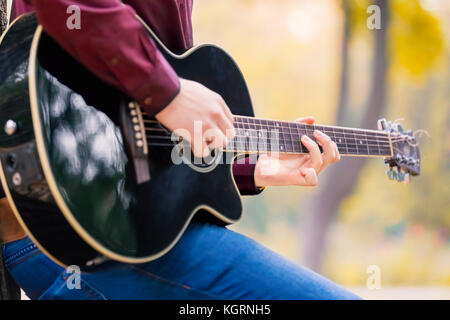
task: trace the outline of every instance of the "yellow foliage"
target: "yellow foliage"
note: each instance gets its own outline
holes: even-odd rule
[[[405,118],[404,128],[427,129],[432,138],[421,140],[422,173],[408,186],[387,180],[383,160],[373,159],[362,172],[354,193],[341,204],[337,221],[329,235],[324,267],[325,275],[342,284],[365,287],[367,266],[374,264],[380,266],[382,273],[382,285],[450,285],[450,71],[450,53],[445,43],[450,41],[449,13],[440,17],[423,9],[418,0],[389,0],[390,6],[389,50],[388,107],[386,117],[392,119]],[[333,122],[339,87],[343,14],[340,0],[299,1],[295,0],[195,0],[194,25],[196,43],[211,42],[222,46],[234,56],[247,79],[257,116],[284,119],[292,119],[305,115],[314,115],[319,123]],[[234,228],[289,258],[299,261],[302,224],[306,205],[315,189],[290,188],[267,188],[259,197],[250,197],[245,200],[246,213],[241,223]],[[350,44],[350,85],[349,110],[359,116],[366,101],[371,77],[371,62],[373,58],[373,33],[366,28],[368,0],[348,0],[352,10],[353,39]],[[448,8],[447,1],[443,0],[440,5]]]
[[[396,68],[403,68],[413,75],[422,75],[434,65],[439,57],[443,52],[444,43],[441,25],[438,19],[430,13],[423,9],[418,0],[396,0],[391,2],[391,8],[390,45],[390,62]]]

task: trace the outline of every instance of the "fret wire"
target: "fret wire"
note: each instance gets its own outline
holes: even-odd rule
[[[245,139],[250,141],[251,139],[252,146],[257,146],[256,142],[260,140],[260,138],[255,136],[256,137],[251,137],[244,135],[236,135],[234,139],[232,139],[232,141],[240,138]],[[390,148],[390,144],[385,144],[385,146],[380,145],[379,143],[375,144],[374,144],[367,143],[363,145],[368,148],[370,147],[385,148]],[[338,146],[346,146],[347,148],[350,146],[356,148],[362,145],[355,143],[344,143],[335,141]],[[146,135],[150,137],[160,138],[164,138],[171,139],[171,135],[165,135],[161,136],[153,135]],[[256,148],[251,148],[251,150],[255,149],[256,151]],[[294,151],[295,152],[294,148],[291,150]]]
[[[337,143],[337,145],[341,145],[354,146],[355,148],[359,146],[362,146],[357,144],[341,143]],[[377,144],[367,144],[369,145],[365,145],[363,146],[376,147],[381,147]],[[389,148],[389,144],[386,144],[384,147],[385,148]],[[252,142],[254,142],[258,141],[256,140],[254,141]],[[383,146],[381,146],[382,147],[383,149]]]
[[[338,141],[338,138],[342,138],[353,139],[364,140],[356,137],[362,134],[348,133],[350,132],[342,133],[329,132],[329,135],[333,134],[336,138],[337,139],[332,141]],[[381,137],[375,136],[370,136],[362,135],[367,141],[374,142],[378,141],[385,142],[389,142],[389,140]],[[312,131],[305,128],[305,129],[304,133],[309,136],[312,136]],[[288,134],[289,134],[291,138],[296,136],[289,132]],[[287,134],[286,133],[283,129],[283,134]],[[277,129],[279,128],[277,127],[273,127]]]
[[[306,135],[310,137],[314,140],[313,133],[315,129],[320,130],[326,134],[338,145],[339,151],[343,154],[359,154],[364,153],[378,155],[384,154],[389,155],[391,154],[390,146],[392,142],[405,140],[394,136],[390,142],[388,134],[384,132],[366,131],[362,129],[353,129],[330,126],[310,125],[299,123],[279,121],[275,121],[253,118],[244,117],[238,118],[235,122],[237,129],[237,133],[245,132],[245,136],[239,133],[233,141],[236,145],[236,149],[258,152],[272,150],[270,134],[270,130],[278,130],[279,140],[279,151],[291,153],[305,153],[305,147],[300,141],[301,135]],[[169,131],[163,128],[153,128],[145,127],[146,131],[163,131],[170,135]],[[156,124],[160,123],[155,120],[145,120],[145,122]],[[260,134],[262,130],[265,134]]]
[[[370,153],[366,154],[361,154],[364,155],[369,155],[367,156],[374,155],[388,156],[391,154],[390,149],[384,148],[382,152],[384,151],[386,152],[381,154],[376,150],[370,150]],[[162,146],[173,147],[174,145],[175,144],[163,143],[159,143],[149,142],[148,145],[152,146]],[[225,148],[226,151],[243,152],[252,152],[252,151],[241,149],[237,149],[237,148],[232,150]],[[342,155],[359,155],[355,152],[357,151],[351,152],[341,152]],[[295,152],[288,152],[284,151],[283,153],[299,154],[301,153]],[[256,152],[259,153],[264,153],[269,151],[264,151],[262,152]],[[301,154],[306,154],[308,152],[305,152]]]
[[[298,135],[298,139],[296,140],[300,140],[301,136],[305,134],[313,138],[312,131],[307,131],[302,133],[298,132],[297,134],[289,132],[290,133],[283,132],[285,135],[289,133],[290,137],[295,137]],[[336,138],[336,134],[332,133],[329,134],[332,135],[333,135],[334,139],[332,139],[333,141],[338,142],[343,142],[338,140],[342,139],[346,139],[345,137],[337,136]],[[389,142],[389,140],[382,140],[374,139],[370,139],[366,137],[365,141],[366,140],[368,142]],[[353,133],[351,137],[347,136],[347,139],[351,139],[355,140],[357,139],[353,136],[355,135]],[[358,139],[356,140],[364,141],[364,139]],[[287,138],[282,139],[285,140],[287,140]],[[365,145],[363,144],[359,143],[361,144],[359,145]]]
[[[388,139],[388,134],[382,131],[372,131],[363,129],[359,129],[355,131],[361,131],[364,133],[357,133],[353,132],[356,130],[350,129],[353,131],[352,134],[369,136],[371,135],[380,138],[384,138]],[[345,133],[345,130],[349,130],[349,129],[341,127],[328,126],[321,125],[316,127],[321,128],[321,132],[322,131],[332,130],[330,132],[334,133],[335,128],[343,130],[343,133]],[[249,124],[250,124],[249,119],[253,119],[253,121],[258,121],[256,120],[262,121],[257,118],[246,117],[238,116],[234,116],[235,118],[235,123],[239,123],[239,120],[246,119]],[[280,122],[282,123],[299,125],[300,123],[291,122],[283,121],[277,121],[278,125]],[[144,119],[144,122],[153,123],[160,123],[156,120],[152,120]],[[266,124],[267,127],[270,124]],[[145,111],[143,114],[146,115]],[[273,121],[271,120],[265,120],[268,121]],[[283,126],[280,127],[284,128]],[[311,125],[314,126],[316,125]]]
[[[378,131],[361,129],[352,129],[341,127],[326,126],[320,125],[321,126],[318,125],[315,127],[323,129],[321,130],[326,132],[330,130],[338,129],[342,130],[342,133],[346,133],[350,130],[352,131],[351,134],[356,135],[370,136],[380,138],[384,138],[388,139],[388,134],[382,131]],[[309,125],[301,123],[290,122],[278,121],[274,121],[274,123],[278,124],[277,128],[278,127],[280,127],[279,124],[284,122],[288,124],[292,123],[296,125],[313,126],[315,126],[316,125]],[[236,118],[235,116],[235,122],[239,123],[239,120],[244,118]],[[251,118],[245,117],[245,119],[257,119],[255,118]],[[287,127],[281,126],[282,128],[286,128]],[[363,133],[356,133],[360,131]],[[275,127],[273,124],[272,127]]]
[[[357,154],[359,154],[359,150],[357,141],[355,135],[354,136],[353,132],[351,132],[349,133],[350,137],[350,141],[354,142],[352,141],[354,141],[356,146],[356,150]]]
[[[307,152],[304,150],[304,147],[302,143],[300,141],[300,145],[301,151],[303,153]],[[301,138],[300,128],[299,126],[296,126],[298,134],[298,136],[300,136]]]
[[[370,143],[375,142],[379,143],[380,142],[384,142],[388,143],[390,141],[388,140],[381,140],[371,139],[365,138],[366,142],[370,144]],[[297,137],[297,135],[299,139],[297,140],[300,140],[300,137],[305,134],[309,136],[313,136],[305,132],[301,134],[299,131],[296,135],[296,133],[288,133],[292,136],[290,137]],[[335,142],[343,143],[342,139],[346,140],[345,139],[344,137],[335,137],[335,134],[332,140]],[[363,141],[365,141],[361,139],[359,139],[357,140]],[[358,145],[366,145],[361,143]],[[352,139],[356,139],[353,137],[349,138]],[[256,136],[253,137],[257,138]],[[349,139],[348,136],[347,139]],[[401,141],[400,139],[399,141]]]
[[[355,139],[355,135],[360,135],[365,136],[365,139],[369,142],[389,142],[389,140],[386,135],[386,139],[385,141],[383,137],[377,136],[351,133],[353,136],[352,140],[354,137]],[[336,133],[334,129],[334,127],[330,127],[332,131],[328,132],[330,134],[328,135],[333,135],[335,139],[333,141],[337,142],[339,138],[340,139],[345,139],[345,135],[350,133],[340,132]],[[164,131],[168,132],[169,131],[163,128],[152,128],[146,127],[146,130],[157,130]],[[296,134],[291,132],[290,127],[289,129],[290,133],[289,131],[290,138],[294,137],[295,135]],[[296,126],[297,128],[297,132],[300,139],[301,133],[300,135],[299,129],[302,127]],[[240,123],[237,123],[238,128],[240,128]],[[254,130],[259,131],[257,130],[256,125]],[[264,130],[269,131],[266,127]],[[277,129],[280,127],[272,127]],[[283,138],[285,133],[283,130]],[[292,139],[291,141],[290,141],[292,144]],[[287,139],[282,139],[285,140]]]
[[[392,151],[388,148],[384,148],[381,150],[376,150],[370,149],[368,154],[362,154],[365,156],[390,156]],[[149,142],[148,145],[151,146],[172,147],[174,146],[174,144],[162,143]],[[250,152],[252,151],[237,148],[232,150],[225,148],[225,151],[242,152]],[[341,155],[361,155],[356,152],[356,149],[355,151],[343,152],[341,152]],[[288,152],[284,151],[283,153],[299,154],[299,152]],[[302,152],[302,154],[306,154],[308,152]],[[264,152],[256,152],[259,153],[266,153]]]

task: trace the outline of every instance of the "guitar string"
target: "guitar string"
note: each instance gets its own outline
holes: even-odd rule
[[[325,130],[320,130],[325,133],[329,133],[334,135],[339,134],[346,134],[350,135],[351,134],[355,136],[372,137],[380,139],[384,139],[389,140],[388,134],[382,131],[376,132],[372,132],[368,131],[367,133],[345,132],[346,131],[341,132],[337,132],[329,129]],[[312,128],[310,130],[307,126],[294,128],[288,127],[279,127],[270,125],[263,125],[268,128],[263,127],[259,124],[253,124],[255,126],[257,125],[261,127],[257,128],[247,128],[235,127],[235,129],[250,130],[259,130],[263,129],[269,131],[269,129],[280,129],[299,130],[312,131],[316,129]],[[155,120],[148,120],[144,119],[144,122],[148,123],[152,123],[159,124],[159,122]],[[292,135],[297,133],[295,132],[286,132],[281,130],[280,134],[290,134]],[[234,123],[237,124],[247,124],[245,123]],[[377,135],[375,134],[380,134],[384,136]],[[318,124],[317,127],[321,127]],[[345,130],[344,128],[339,130]],[[351,128],[347,130],[352,130]],[[336,127],[338,129],[340,128]],[[323,127],[326,128],[328,127]]]
[[[375,150],[390,150],[390,146],[369,145],[345,144],[337,144],[338,148],[343,150],[345,149],[349,150],[350,149],[362,152],[366,152],[366,150],[372,151]],[[238,142],[231,145],[226,145],[229,147],[236,147],[243,146],[247,147],[252,150],[254,145],[243,142]],[[177,141],[174,141],[169,137],[147,135],[147,138],[152,139],[169,140],[173,141],[172,145],[175,145]],[[268,144],[256,144],[256,148],[263,150],[263,146],[268,146],[272,149],[272,146]],[[295,149],[300,146],[301,149],[306,148],[303,144],[297,144],[291,149]],[[288,151],[292,148],[284,148]],[[294,151],[296,150],[291,150]]]
[[[249,140],[249,143],[262,143],[259,141],[266,141],[268,142],[273,140],[269,139],[259,140],[262,138],[258,137],[252,137],[236,135],[232,140],[238,140],[235,142],[241,143],[245,143]],[[338,141],[334,141],[335,143],[343,145],[355,145],[363,147],[364,146],[376,146],[383,147],[379,143],[375,144],[365,143],[364,144],[358,143],[346,143]],[[168,134],[165,135],[158,136],[156,135],[147,135],[147,137],[162,138],[164,137],[170,140],[172,136]],[[295,143],[301,140],[294,140],[296,141],[281,139],[279,140],[282,141],[287,144],[291,143]],[[385,146],[389,146],[388,141],[384,141],[386,142],[383,142]],[[369,142],[378,142],[376,141],[366,141]],[[250,138],[255,138],[256,140],[252,139]],[[153,130],[149,130],[147,131],[151,131]],[[243,140],[241,139],[239,138],[243,138]],[[159,130],[156,131],[160,132]]]
[[[379,154],[383,152],[389,151],[390,155],[390,146],[368,145],[364,146],[362,151],[357,145],[342,145],[338,145],[340,153],[345,153],[349,152],[359,154],[365,154],[367,151],[367,154]],[[225,148],[242,149],[249,151],[274,151],[271,145],[257,144],[239,143],[239,142],[232,145],[225,146]],[[290,150],[290,148],[282,150],[284,151],[298,153],[298,152],[303,153],[305,148],[307,151],[307,148],[303,145],[297,145]],[[171,140],[171,137],[167,136],[161,136],[147,135],[147,138],[151,139],[154,138],[164,140]],[[175,146],[177,141],[172,141],[173,142],[165,146]],[[161,143],[159,142],[156,144],[161,145]],[[151,145],[152,141],[148,144]],[[300,147],[300,149],[296,148]]]
[[[380,144],[378,143],[382,143],[384,144],[389,143],[389,140],[384,140],[370,139],[366,138],[366,141],[359,139],[347,137],[335,137],[335,138],[334,142],[344,144],[350,145],[369,146],[376,146]],[[146,127],[145,130],[148,131],[152,131],[165,132],[168,137],[172,134],[170,132],[163,128],[152,128]],[[235,138],[242,138],[250,140],[254,138],[255,139],[259,139],[262,137],[244,135],[244,136],[240,135],[236,135]],[[289,139],[285,139],[280,137],[280,141],[281,140],[286,143],[293,143],[299,140],[295,139],[296,140]],[[397,140],[391,140],[391,142],[397,142],[404,141],[407,139],[401,139]],[[348,142],[343,142],[338,140],[342,138],[346,140]],[[290,134],[290,138],[298,136],[294,134]],[[347,140],[355,140],[355,141],[356,142],[352,143]],[[375,142],[378,144],[371,144],[368,142]],[[360,140],[360,142],[364,142],[362,143],[357,143],[356,140]]]
[[[359,145],[356,141],[356,138],[344,137],[336,137],[333,141],[337,143],[341,143],[351,145],[355,144],[361,146],[373,145],[369,143],[373,143],[376,142],[379,146],[379,142],[385,144],[390,142],[389,140],[381,140],[365,138],[366,141],[359,139],[360,141]],[[153,128],[145,127],[146,131],[152,131],[165,132],[168,137],[172,134],[170,132],[163,128]],[[242,138],[250,140],[254,138],[255,139],[259,139],[262,137],[252,136],[246,136],[237,135],[234,137],[238,138]],[[287,143],[291,142],[292,143],[299,140],[295,139],[296,140],[280,138],[283,142]],[[399,142],[400,142],[408,140],[405,138],[401,138],[403,139],[391,140],[391,142]],[[298,136],[294,134],[290,134],[290,138],[294,137]],[[341,138],[346,140],[346,142],[339,141]],[[352,143],[347,140],[355,140],[354,144]]]
[[[311,125],[300,123],[281,121],[283,120],[262,120],[265,121],[269,121],[272,123],[262,124],[245,122],[235,121],[234,124],[237,124],[259,126],[258,130],[259,129],[270,129],[262,127],[263,126],[269,127],[277,129],[291,129],[295,130],[302,129],[308,130],[308,127],[313,127],[309,130],[315,130],[316,127],[323,128],[322,131],[327,132],[331,134],[348,134],[368,136],[373,136],[384,139],[388,139],[387,133],[383,131],[373,131],[362,129],[354,129],[342,127],[338,127],[322,125]],[[293,124],[296,126],[295,128],[287,126],[277,126],[272,124],[274,123],[282,123]],[[234,116],[237,120],[250,119],[261,121],[260,119],[256,118],[245,117],[241,118],[237,118],[237,116]],[[157,120],[149,119],[144,119],[144,122],[160,124]],[[236,129],[240,129],[257,130],[256,128],[244,128],[236,127]],[[342,130],[342,132],[337,132],[333,129]],[[357,132],[345,132],[351,130]],[[364,133],[356,133],[361,130]]]
[[[355,133],[327,131],[323,130],[321,131],[331,136],[332,134],[336,140],[335,141],[339,138],[350,139],[361,140],[361,141],[365,139],[374,142],[389,142],[389,138],[386,132],[386,137],[371,135]],[[297,137],[301,134],[298,132],[287,132],[281,131],[278,135],[288,135],[292,138],[293,137]],[[241,130],[248,130],[257,131],[261,130],[250,128],[240,128],[238,127],[234,129]],[[313,130],[305,130],[306,135]],[[163,128],[153,128],[156,129],[168,131]],[[159,124],[159,122],[155,121],[154,124]],[[400,135],[392,137],[395,138],[400,136]],[[284,128],[287,129],[294,129],[292,128]],[[348,136],[353,134],[353,137]],[[146,119],[144,122],[148,122]],[[148,126],[146,129],[150,129]],[[279,128],[278,126],[273,128]],[[381,130],[380,133],[384,133]],[[344,136],[338,136],[342,134]],[[356,137],[361,136],[363,137]],[[246,136],[249,137],[251,136]]]
[[[367,140],[367,142],[380,142],[384,143],[389,142],[389,139],[378,139],[377,137],[373,136],[364,136],[363,138],[359,137],[341,136],[336,136],[336,133],[331,133],[330,131],[331,138],[335,137],[334,138],[335,143],[337,140],[341,139],[345,139],[347,140],[352,139],[362,141]],[[290,132],[283,133],[285,132],[281,132],[280,134],[279,132],[280,139],[287,141],[289,139],[285,139],[281,136],[288,136],[291,138],[296,138],[302,134]],[[157,131],[161,131],[168,132],[166,129],[162,128],[152,128],[146,127],[145,129],[148,131],[154,130]],[[245,135],[241,136],[239,135],[235,135],[237,136],[249,138],[261,138],[261,136],[253,136]],[[235,128],[239,131],[245,130],[246,129],[240,128]],[[391,141],[402,141],[405,139],[397,140],[392,140],[391,138]],[[305,132],[304,136],[305,135],[308,135],[309,132]],[[256,130],[254,129],[249,129],[252,130]]]
[[[383,131],[377,130],[360,129],[356,128],[350,128],[334,126],[324,125],[308,124],[295,122],[291,122],[283,120],[279,120],[263,119],[251,117],[233,115],[234,119],[238,120],[233,123],[240,124],[256,125],[261,126],[261,125],[268,126],[272,126],[276,128],[280,128],[280,126],[273,125],[273,123],[278,123],[295,125],[298,130],[298,126],[304,126],[305,128],[309,126],[314,127],[315,126],[333,130],[334,129],[343,130],[343,132],[336,132],[339,133],[345,133],[345,130],[362,131],[368,134],[376,134],[387,135],[387,133]],[[144,119],[144,121],[149,122],[159,123],[159,121],[152,119]],[[268,124],[259,124],[254,121],[266,121]],[[294,128],[287,126],[288,127],[281,126],[281,128],[288,129],[294,129]],[[149,117],[149,116],[146,112],[142,111],[142,115]],[[248,119],[248,122],[245,122],[244,119]]]
[[[374,150],[370,149],[368,153],[360,153],[359,154],[357,150],[340,150],[340,153],[344,155],[352,155],[383,156],[389,157],[391,155],[390,150],[391,149],[381,150]],[[228,150],[226,151],[245,152],[249,152],[264,153],[273,151],[271,150],[246,150],[237,148],[232,150]],[[310,152],[308,151],[300,150],[296,151],[284,150],[282,151],[277,151],[277,153],[298,154],[307,154]],[[153,147],[151,146],[160,147],[168,147],[173,148],[174,144],[156,143],[148,143],[148,146]],[[390,152],[385,152],[385,151],[389,151]]]
[[[349,153],[352,154],[358,154],[359,152],[358,146],[366,148],[368,153],[377,153],[379,154],[384,151],[390,151],[390,146],[380,146],[378,142],[389,142],[389,140],[381,140],[365,139],[369,142],[377,142],[377,146],[376,145],[365,143],[367,144],[347,143],[338,143],[338,147],[342,147],[340,151],[343,154]],[[148,136],[148,138],[162,138],[171,139],[170,133],[167,129],[163,128],[158,128],[146,127],[145,129],[149,131],[162,131],[167,134],[164,136]],[[247,145],[247,141],[237,141],[236,144],[243,144],[245,149],[251,149],[253,146],[250,141]],[[152,143],[152,142],[147,145],[152,146],[172,147],[176,144]],[[309,153],[303,150],[303,145],[299,146],[302,150],[285,150],[282,152],[289,153]],[[260,137],[244,136],[236,136],[236,138],[243,138],[246,140],[251,140],[251,138],[258,138]],[[159,121],[153,120],[145,120],[146,122],[160,125]],[[406,138],[395,140],[391,140],[391,142],[406,141]],[[290,133],[281,133],[284,134],[288,134],[292,137],[293,136],[298,136],[294,133],[288,132]],[[287,140],[281,139],[284,143],[289,142],[293,143],[293,140]],[[255,150],[256,152],[260,151],[264,152],[269,150],[258,149],[260,150]],[[355,137],[351,138],[342,137],[345,139],[353,139],[356,141]],[[249,130],[257,130],[255,129],[249,128]],[[252,150],[242,150],[245,151],[254,151]],[[355,134],[358,135],[365,135],[363,134]],[[399,149],[394,146],[394,149]],[[244,129],[242,128],[235,128],[238,129]],[[334,134],[337,132],[331,132]],[[362,150],[364,153],[366,150]],[[293,129],[291,128],[285,128],[288,129]],[[292,145],[294,149],[294,145]]]
[[[391,143],[408,141],[407,138],[402,138],[396,139],[401,135],[391,136],[390,140],[386,132],[380,131],[373,132],[360,129],[358,129],[355,131],[362,130],[366,133],[344,132],[346,131],[339,132],[335,132],[334,129],[343,130],[355,130],[355,129],[348,129],[344,128],[329,126],[322,126],[317,125],[318,127],[322,127],[327,130],[322,130],[323,132],[334,136],[335,140],[332,141],[338,142],[338,138],[351,139],[360,139],[360,143],[362,141],[360,137],[356,138],[356,136],[363,136],[367,142],[374,142]],[[316,125],[311,125],[282,121],[278,122],[285,123],[291,123],[295,124],[298,128],[285,127],[281,126],[282,129],[295,129],[299,129],[298,125],[303,125],[304,130],[305,128],[305,133],[308,133],[307,126],[312,126],[314,129]],[[284,132],[283,131],[279,134],[288,135],[291,137],[297,137],[300,133]],[[144,122],[149,123],[160,124],[157,120],[149,119],[144,119]],[[259,131],[258,129],[248,128],[240,128],[238,127],[234,129]],[[246,118],[244,117],[240,118],[236,116],[234,117],[238,120],[249,119],[253,119],[260,120],[256,118]],[[269,125],[264,125],[279,129],[279,126]],[[155,130],[168,131],[163,128],[155,128]],[[241,122],[237,121],[236,124],[251,124],[249,123]],[[361,146],[368,145],[367,143],[363,143],[357,144]],[[346,133],[348,135],[353,135],[353,137],[345,137]],[[344,137],[336,136],[336,134],[344,135]],[[264,124],[252,124],[255,125],[261,126]],[[266,120],[268,121],[275,122],[274,120]],[[282,139],[283,141],[288,142],[288,140]],[[385,136],[383,137],[376,134],[378,134]],[[150,130],[150,128],[146,128],[146,130]],[[294,141],[290,140],[291,144]],[[252,136],[245,136],[249,138]],[[349,145],[353,144],[346,143],[345,143]],[[144,112],[145,116],[147,114]]]

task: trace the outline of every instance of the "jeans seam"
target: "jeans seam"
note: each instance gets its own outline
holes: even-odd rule
[[[156,280],[160,282],[166,283],[170,285],[176,286],[188,291],[196,292],[210,297],[214,299],[220,299],[219,297],[212,294],[196,288],[194,288],[191,286],[180,283],[167,279],[155,274],[143,269],[139,268],[135,266],[130,266],[130,268],[145,275],[149,276]]]
[[[21,259],[34,250],[36,250],[36,252],[40,252],[35,244],[31,244],[27,246],[19,250],[19,251],[8,257],[5,257],[5,265],[7,265],[9,267],[19,261],[23,261]]]
[[[84,292],[97,300],[107,300],[107,298],[90,284],[83,279],[80,279],[81,289]],[[64,281],[65,282],[67,281],[68,277],[66,276],[66,272],[63,272],[60,276]]]

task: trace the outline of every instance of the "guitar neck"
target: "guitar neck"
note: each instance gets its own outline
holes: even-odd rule
[[[336,143],[341,155],[348,156],[354,156],[383,157],[392,156],[392,147],[389,133],[382,131],[319,125],[312,125],[295,122],[291,122],[256,118],[241,116],[234,116],[234,126],[236,130],[236,137],[227,145],[226,150],[231,151],[249,153],[261,153],[274,152],[298,154],[303,154],[308,153],[307,149],[301,142],[301,136],[306,135],[315,141],[313,134],[314,130],[319,130],[326,134]]]

